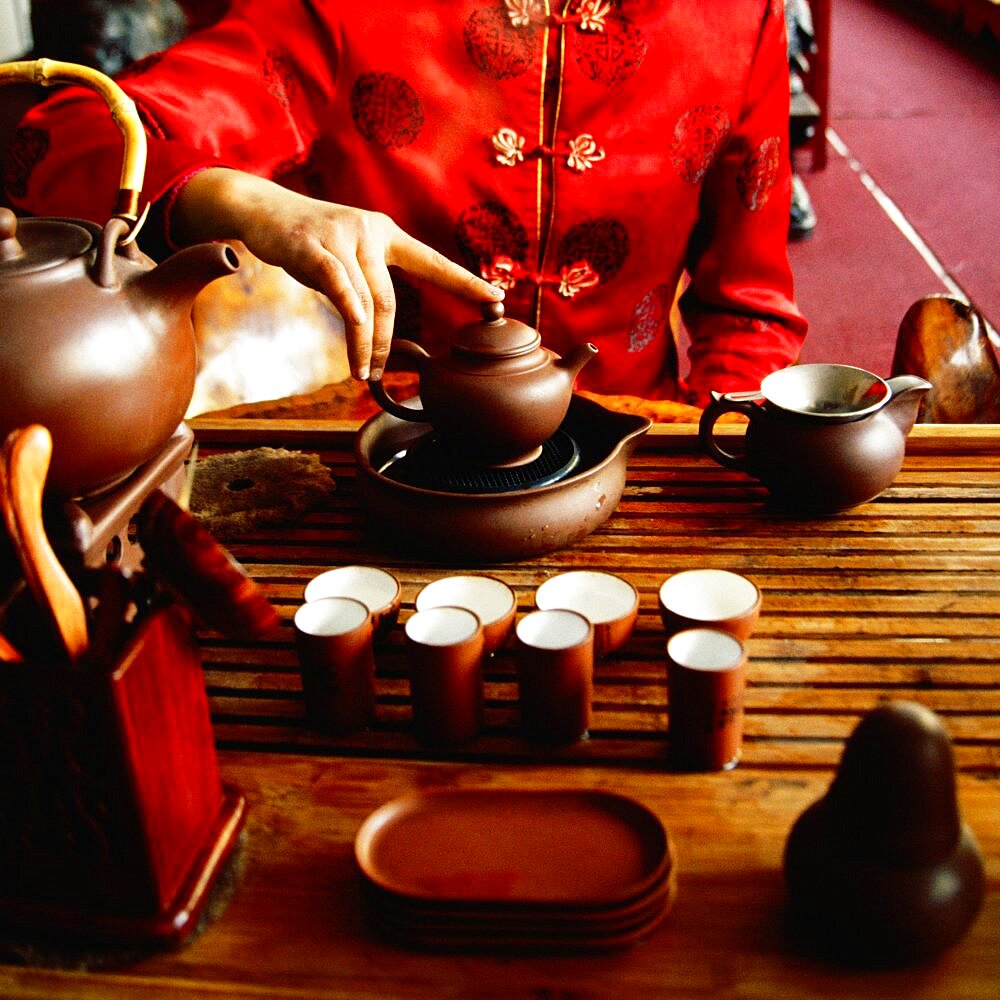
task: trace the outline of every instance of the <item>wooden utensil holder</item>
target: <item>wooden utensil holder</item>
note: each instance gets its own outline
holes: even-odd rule
[[[240,792],[221,785],[197,643],[188,611],[173,603],[149,612],[117,661],[107,666],[29,662],[5,665],[0,674],[0,921],[20,936],[35,932],[119,943],[177,944],[194,929],[243,823],[245,802]]]

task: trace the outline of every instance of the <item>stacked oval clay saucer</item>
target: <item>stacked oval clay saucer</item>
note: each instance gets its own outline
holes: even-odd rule
[[[676,873],[669,836],[656,814],[627,796],[595,790],[487,790],[425,791],[385,803],[365,820],[356,838],[355,851],[374,921],[380,932],[401,943],[424,948],[493,951],[589,951],[622,947],[647,935],[669,911],[676,891]]]

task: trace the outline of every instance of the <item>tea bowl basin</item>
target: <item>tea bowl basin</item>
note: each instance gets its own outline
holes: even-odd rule
[[[653,422],[647,418],[613,411],[575,394],[561,427],[577,441],[581,454],[576,470],[561,481],[538,487],[497,493],[456,493],[413,486],[390,478],[381,472],[389,462],[431,433],[430,424],[404,421],[387,413],[376,414],[359,429],[354,448],[358,474],[356,488],[374,540],[380,545],[410,552],[444,565],[481,564],[516,561],[570,546],[590,534],[612,515],[619,502],[625,485],[628,458]]]

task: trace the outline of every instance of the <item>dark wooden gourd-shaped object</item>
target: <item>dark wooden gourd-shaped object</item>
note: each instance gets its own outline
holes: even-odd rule
[[[860,723],[847,742],[838,772],[826,795],[807,809],[794,824],[787,842],[784,861],[786,882],[797,929],[821,950],[844,960],[869,965],[898,965],[928,960],[955,943],[973,923],[984,894],[983,862],[973,833],[961,820],[955,791],[955,770],[950,741],[937,715],[921,705],[897,700],[872,711]]]

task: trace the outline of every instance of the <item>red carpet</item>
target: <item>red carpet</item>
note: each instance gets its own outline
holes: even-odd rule
[[[997,209],[1000,174],[1000,74],[986,68],[976,49],[931,19],[911,18],[892,5],[874,0],[835,0],[832,12],[830,127],[854,162],[830,146],[827,169],[811,174],[807,155],[800,166],[819,220],[813,238],[789,247],[798,300],[811,325],[802,360],[848,362],[886,375],[892,356],[896,330],[906,308],[924,294],[959,290],[996,326],[1000,320],[1000,222]],[[864,184],[867,178],[893,202],[931,257],[926,261]],[[935,259],[948,277],[935,274]]]

